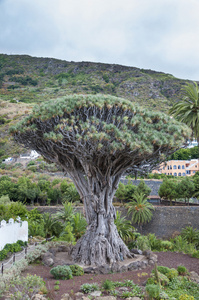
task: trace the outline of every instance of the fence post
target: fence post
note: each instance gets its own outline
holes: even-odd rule
[[[15,262],[15,252],[13,255],[13,265]]]
[[[3,270],[4,266],[2,262],[1,269],[1,273],[3,276]]]
[[[25,249],[25,260],[27,257],[27,246]]]

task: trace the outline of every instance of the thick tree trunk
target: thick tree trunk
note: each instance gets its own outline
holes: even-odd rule
[[[80,186],[78,181],[77,187],[81,195],[80,195],[84,202],[85,212],[88,225],[86,233],[78,240],[72,252],[72,256],[76,263],[87,265],[100,265],[109,264],[118,261],[120,261],[128,257],[132,257],[129,250],[120,237],[114,223],[115,213],[115,209],[112,204],[112,200],[116,189],[115,181],[111,178],[109,178],[109,184],[100,185],[99,181],[92,177],[87,180],[84,186]]]

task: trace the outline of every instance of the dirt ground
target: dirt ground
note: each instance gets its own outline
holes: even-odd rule
[[[48,297],[55,300],[60,300],[62,295],[65,293],[69,293],[72,298],[76,292],[80,291],[80,286],[85,283],[94,283],[96,282],[100,284],[107,279],[114,281],[123,281],[128,279],[133,281],[141,286],[143,286],[150,275],[153,266],[149,266],[142,270],[123,272],[125,273],[114,273],[105,275],[87,274],[77,277],[73,277],[73,279],[67,280],[60,280],[59,291],[54,292],[54,285],[56,281],[50,273],[51,267],[47,267],[40,264],[38,265],[29,265],[28,269],[23,272],[24,277],[27,273],[34,275],[35,274],[41,276],[45,280],[47,289],[49,290]],[[159,252],[161,253],[156,253],[158,257],[158,265],[166,266],[170,268],[176,268],[180,265],[184,265],[189,271],[196,271],[199,275],[199,259],[193,258],[187,254],[168,252]]]

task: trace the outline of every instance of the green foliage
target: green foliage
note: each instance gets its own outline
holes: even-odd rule
[[[67,202],[63,204],[63,208],[60,209],[55,215],[55,217],[59,220],[61,220],[65,222],[71,222],[75,213],[75,210],[72,203],[71,202]]]
[[[180,182],[179,182],[177,187],[178,195],[183,198],[188,199],[188,203],[189,201],[189,199],[193,196],[195,191],[195,187],[193,181],[188,177],[183,178]]]
[[[146,287],[146,291],[149,296],[149,299],[158,299],[158,298],[160,295],[160,287],[158,285],[152,284],[148,284]]]
[[[128,184],[124,185],[124,184],[120,182],[118,186],[118,188],[115,194],[116,198],[121,201],[127,202],[132,199],[132,196],[136,190],[136,186],[134,185],[129,181]]]
[[[147,237],[148,236],[140,235],[136,240],[136,244],[138,248],[139,249],[143,251],[146,250],[151,250],[149,241]]]
[[[10,199],[8,195],[2,195],[0,198],[0,204],[6,205],[4,204],[10,204]]]
[[[199,246],[199,230],[197,230],[190,226],[186,226],[188,227],[183,228],[180,235],[181,235],[183,239],[184,239],[189,243],[191,243],[197,246]]]
[[[135,229],[131,224],[131,222],[124,217],[121,216],[121,212],[117,211],[116,212],[116,217],[114,221],[117,228],[117,230],[120,236],[124,241],[128,241],[129,239],[133,238],[133,232]]]
[[[73,278],[72,273],[72,271],[69,266],[64,265],[64,266],[59,265],[55,267],[50,270],[50,272],[56,280],[57,279],[69,279]]]
[[[58,237],[61,233],[63,230],[63,224],[54,218],[48,213],[44,213],[43,215],[44,229],[44,234],[45,238],[49,238],[53,236],[54,235]]]
[[[178,274],[181,275],[186,275],[188,272],[187,268],[185,266],[181,265],[180,264],[177,268]]]
[[[10,298],[10,299],[19,300],[33,299],[36,294],[44,287],[45,283],[41,277],[36,275],[32,275],[28,274],[26,277],[22,277],[18,276],[10,281],[7,288],[9,290]]]
[[[7,221],[11,218],[15,219],[19,216],[22,220],[26,220],[28,211],[25,206],[20,202],[12,202],[9,204],[0,204],[0,222],[1,220],[5,220]]]
[[[115,287],[114,282],[108,279],[106,279],[102,284],[102,288],[107,291],[110,291],[114,289]]]
[[[166,178],[165,178],[160,186],[158,193],[161,198],[170,200],[170,205],[172,204],[172,200],[178,197],[177,189],[177,182],[174,180],[170,180]]]
[[[86,294],[91,293],[91,292],[100,290],[100,288],[98,284],[96,283],[88,284],[90,283],[86,283],[82,285],[81,284],[80,290],[84,293]]]
[[[130,201],[126,206],[128,209],[128,214],[131,214],[132,223],[133,222],[141,226],[141,228],[143,224],[148,222],[151,220],[152,216],[152,210],[154,210],[155,209],[152,204],[147,201],[147,198],[145,194],[143,193],[141,193],[135,192],[133,195],[134,200]]]
[[[7,258],[8,253],[12,253],[21,251],[23,248],[23,246],[27,246],[27,242],[24,242],[20,240],[15,243],[11,244],[6,244],[2,250],[0,252],[0,261],[1,261]]]
[[[73,216],[71,224],[73,229],[72,231],[77,241],[77,239],[78,239],[85,233],[87,225],[87,222],[84,216],[80,213],[77,213]]]
[[[184,89],[185,95],[183,99],[173,105],[169,112],[172,115],[179,121],[184,123],[189,126],[192,130],[193,134],[196,139],[199,137],[199,120],[198,116],[199,98],[199,91],[198,86],[196,82],[193,83],[195,84],[189,83],[184,87]]]
[[[78,265],[69,265],[70,268],[72,272],[73,277],[74,276],[80,276],[84,275],[84,271],[82,267]]]

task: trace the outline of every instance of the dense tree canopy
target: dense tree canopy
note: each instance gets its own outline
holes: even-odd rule
[[[113,262],[130,255],[129,251],[119,236],[114,224],[115,210],[111,202],[121,177],[126,172],[144,171],[154,167],[182,145],[190,133],[188,128],[166,115],[156,112],[149,112],[133,104],[127,100],[111,96],[95,95],[70,95],[63,98],[47,102],[35,107],[31,115],[24,119],[15,127],[11,127],[11,132],[17,141],[41,154],[50,161],[59,164],[71,176],[84,203],[88,227],[87,232],[77,243],[73,254],[76,261],[87,264],[101,264]]]

